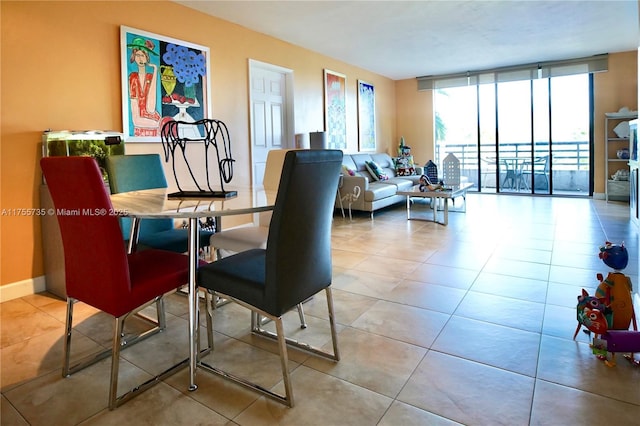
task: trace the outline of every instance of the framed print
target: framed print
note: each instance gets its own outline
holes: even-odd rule
[[[160,142],[160,130],[163,124],[171,119],[179,121],[192,122],[211,117],[210,62],[210,50],[206,47],[128,27],[121,26],[121,63],[123,131],[126,142]],[[194,126],[188,126],[194,128],[193,132],[201,131]]]
[[[357,100],[358,104],[358,127],[359,151],[376,151],[376,137],[375,114],[375,99],[374,86],[361,80],[357,80],[358,94]]]
[[[327,136],[327,147],[330,149],[346,149],[347,145],[346,140],[347,135],[346,130],[346,76],[326,69],[324,70],[325,106],[325,129]]]

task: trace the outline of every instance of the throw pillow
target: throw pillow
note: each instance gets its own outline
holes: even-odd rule
[[[355,171],[349,168],[348,166],[344,165],[342,166],[343,170],[343,174],[350,176],[355,176]]]
[[[372,161],[366,161],[365,166],[370,173],[376,180],[383,181],[390,179],[387,175],[380,167],[376,162]]]

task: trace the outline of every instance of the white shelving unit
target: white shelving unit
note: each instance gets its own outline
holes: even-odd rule
[[[613,129],[622,122],[629,121],[637,118],[637,113],[618,113],[605,113],[605,176],[606,180],[605,187],[605,197],[606,201],[629,201],[630,193],[629,181],[614,180],[610,177],[619,170],[629,170],[629,159],[619,159],[616,152],[624,148],[629,148],[629,137],[622,138],[617,136]]]

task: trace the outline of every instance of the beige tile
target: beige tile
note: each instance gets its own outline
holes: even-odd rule
[[[493,273],[525,278],[540,280],[540,279],[544,280],[548,279],[549,275],[550,266],[547,264],[530,262],[526,261],[505,259],[498,257],[492,257],[487,263],[483,271]]]
[[[54,331],[63,333],[64,328],[64,324],[21,299],[16,299],[2,304],[2,308],[0,320],[0,347],[3,348],[28,339]]]
[[[524,425],[528,423],[534,387],[534,379],[510,372],[430,350],[399,395],[397,400],[463,424],[486,425],[502,424],[507,425]]]
[[[549,281],[552,282],[562,283],[572,285],[597,286],[598,283],[596,277],[598,273],[606,274],[607,269],[606,267],[594,269],[589,269],[585,268],[551,265],[549,271]]]
[[[337,323],[348,325],[352,323],[362,314],[376,303],[377,299],[333,288],[332,292],[334,304],[334,312]],[[326,298],[323,292],[317,294],[310,300],[303,304],[303,308],[306,315],[310,315],[322,318],[327,318],[328,314]]]
[[[402,278],[410,276],[413,272],[421,263],[409,260],[396,259],[387,257],[387,256],[376,255],[369,257],[354,267],[354,270],[366,272],[389,277],[395,277]]]
[[[75,425],[108,407],[108,390],[110,373],[111,359],[108,358],[67,378],[62,378],[60,372],[56,371],[35,379],[9,391],[4,394],[14,407],[18,409],[31,425]],[[120,362],[119,394],[123,392],[151,377],[147,374],[126,362]]]
[[[459,267],[444,266],[427,263],[419,265],[416,269],[408,278],[412,280],[417,281],[451,287],[457,288],[465,290],[469,289],[478,275],[478,271],[463,269]]]
[[[235,339],[227,339],[219,343],[217,341],[214,351],[203,358],[204,362],[216,368],[247,379],[269,389],[282,380],[282,373],[280,359],[279,355]],[[299,364],[289,359],[289,371],[295,371]]]
[[[184,424],[197,425],[224,425],[228,423],[229,419],[173,388],[164,383],[160,383],[114,410],[105,409],[82,424],[91,425],[103,425],[108,426],[115,425],[142,424],[171,426]]]
[[[541,342],[538,372],[537,378],[617,400],[635,404],[640,410],[640,368],[627,362],[618,354],[617,366],[609,367],[594,356],[588,344],[544,335]]]
[[[557,337],[569,340],[572,340],[578,326],[575,307],[571,308],[552,305],[546,305],[542,333],[545,335]],[[581,326],[575,339],[581,342],[590,342],[590,337],[581,331],[585,328]]]
[[[378,424],[378,426],[396,426],[400,425],[407,426],[420,426],[424,425],[441,426],[448,426],[459,425],[461,424],[453,421],[429,412],[407,404],[398,401],[394,401],[390,408]]]
[[[60,375],[62,371],[63,360],[64,336],[62,332],[52,331],[6,347],[0,350],[1,363],[0,367],[2,388],[3,392],[36,377],[42,376],[54,371]],[[95,342],[79,333],[72,336],[71,361],[72,365],[87,356],[100,352],[103,348]]]
[[[278,424],[283,425],[316,425],[320,426],[345,424],[376,425],[391,404],[392,399],[347,382],[303,366],[292,373],[292,383],[296,407],[288,408],[278,403],[262,397],[241,414],[232,420],[240,425],[249,425],[253,426]],[[274,390],[281,392],[283,387],[279,385]]]
[[[350,268],[354,267],[366,259],[369,255],[366,253],[350,251],[351,250],[341,250],[334,247],[332,251],[332,263],[334,267]]]
[[[385,297],[388,292],[395,288],[402,279],[400,276],[396,277],[385,275],[379,275],[373,272],[366,272],[353,270],[349,270],[334,278],[332,286],[333,288],[361,295],[380,299]]]
[[[550,425],[555,424],[574,425],[585,424],[600,425],[636,425],[640,416],[640,406],[627,403],[595,394],[537,379],[534,397],[530,425]]]
[[[478,321],[454,316],[445,326],[431,348],[437,351],[533,377],[535,377],[536,372],[539,348],[540,334],[492,324],[482,321]]]
[[[408,280],[403,280],[384,297],[387,300],[449,314],[453,313],[465,295],[466,291],[450,287]]]
[[[0,399],[0,418],[3,425],[20,426],[28,426],[27,422],[21,415],[9,402],[3,395]]]
[[[121,351],[121,358],[125,359],[137,366],[154,375],[157,375],[174,365],[188,358],[189,351],[188,322],[181,318],[170,316],[167,320],[167,329],[133,345]]]
[[[497,248],[493,255],[494,257],[498,257],[502,259],[513,260],[535,263],[550,264],[552,257],[552,252],[549,250],[541,250],[521,247],[511,245],[513,246],[501,246]]]
[[[370,309],[352,324],[353,327],[362,330],[423,347],[429,348],[450,316],[446,314],[419,308],[383,301],[379,301]]]
[[[167,379],[165,382],[184,394],[208,408],[224,416],[229,419],[233,419],[257,400],[260,396],[259,394],[246,388],[207,371],[199,367],[196,373],[196,381],[197,389],[194,391],[188,391],[189,381],[188,369],[184,369]],[[189,418],[187,413],[184,418]]]
[[[426,349],[355,329],[347,328],[340,333],[338,342],[341,357],[338,363],[315,356],[309,357],[304,365],[390,397],[395,397],[426,353]]]
[[[428,259],[428,263],[436,265],[458,267],[462,266],[466,269],[474,270],[478,271],[481,270],[489,258],[491,253],[484,250],[482,246],[471,243],[460,242],[455,244],[447,245],[442,245],[435,254]]]
[[[546,304],[556,305],[566,307],[575,308],[577,304],[577,299],[582,293],[582,289],[586,290],[591,295],[595,295],[596,288],[598,283],[594,280],[594,283],[585,283],[584,287],[578,284],[574,285],[563,284],[559,283],[549,282],[548,291],[546,299]]]
[[[470,291],[464,298],[454,313],[456,315],[529,331],[538,332],[542,330],[543,317],[545,305],[541,303],[532,302]]]
[[[610,270],[597,257],[597,249],[606,237],[625,242],[631,254],[639,251],[638,232],[628,224],[628,205],[597,200],[469,194],[467,214],[451,214],[449,227],[422,221],[407,221],[403,204],[380,210],[371,221],[368,213],[355,213],[353,222],[336,214],[332,234],[334,304],[342,359],[337,364],[296,349],[288,349],[296,403],[292,410],[199,368],[196,375],[197,391],[190,392],[187,368],[114,411],[106,410],[110,357],[64,380],[60,375],[66,302],[45,292],[0,304],[1,316],[0,380],[2,384],[2,424],[223,424],[368,425],[455,424],[633,424],[640,415],[639,368],[618,357],[618,365],[610,369],[592,355],[588,345],[591,337],[581,332],[572,340],[577,325],[575,307],[581,288],[596,289],[596,274]],[[250,334],[250,311],[232,303],[216,309],[214,353],[206,360],[283,392],[277,345],[273,341]],[[123,351],[120,392],[187,356],[188,297],[173,293],[165,298],[169,329]],[[72,349],[74,361],[111,345],[113,319],[80,302],[73,308],[76,321]],[[284,315],[285,334],[331,349],[325,297],[322,292],[304,304],[309,328],[302,330],[295,310]],[[148,327],[144,322],[131,318],[126,329],[128,335]],[[637,284],[638,264],[630,264],[624,272]],[[205,336],[205,316],[201,300],[200,332]],[[155,316],[153,307],[143,311]]]
[[[470,289],[475,292],[485,293],[534,302],[544,303],[547,295],[547,281],[540,279],[532,279],[516,277],[493,273],[485,272],[481,272],[476,280]]]

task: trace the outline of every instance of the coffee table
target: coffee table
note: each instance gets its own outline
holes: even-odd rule
[[[397,194],[406,196],[407,207],[407,220],[423,220],[432,221],[428,219],[411,216],[411,212],[412,198],[431,198],[434,202],[432,203],[433,213],[433,222],[439,223],[443,225],[448,225],[448,216],[449,210],[448,203],[448,199],[452,199],[462,197],[464,200],[463,208],[455,211],[466,212],[466,197],[467,191],[474,185],[471,183],[461,183],[461,184],[453,186],[449,189],[440,191],[420,191],[419,185],[414,185],[410,190],[404,191],[398,191]],[[443,215],[443,220],[439,222],[438,218],[439,202],[444,200]]]

